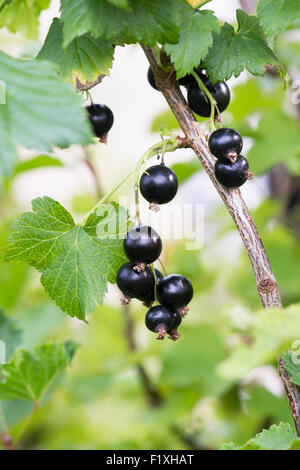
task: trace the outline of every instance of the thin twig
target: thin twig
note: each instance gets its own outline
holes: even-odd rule
[[[97,195],[97,199],[100,199],[103,195],[104,193],[101,187],[99,178],[95,167],[90,158],[90,156],[88,151],[85,147],[84,151],[85,153],[84,162],[88,168],[92,176],[94,183]]]
[[[148,402],[151,407],[155,407],[160,406],[162,402],[162,398],[158,391],[154,388],[148,375],[146,371],[142,365],[138,363],[137,369],[143,388],[147,397]],[[130,309],[129,305],[123,305],[123,312],[125,323],[125,334],[127,339],[128,345],[130,351],[136,351],[137,347],[135,341],[133,331],[134,325],[130,313]]]
[[[284,362],[282,358],[279,358],[278,363],[278,371],[284,385],[287,396],[295,425],[297,435],[300,439],[300,393],[299,389],[296,385],[291,382],[290,377],[288,373],[284,367]]]

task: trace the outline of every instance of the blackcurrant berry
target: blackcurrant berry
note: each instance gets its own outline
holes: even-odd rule
[[[178,82],[180,86],[188,87],[196,83],[196,81],[193,75],[189,74],[187,74],[187,75],[179,79]]]
[[[153,273],[151,268],[147,266],[143,271],[138,271],[134,269],[135,265],[129,262],[121,266],[117,274],[117,285],[124,295],[123,303],[128,303],[131,298],[135,298],[144,301],[146,298],[149,303],[154,301],[154,291],[155,281]],[[160,275],[156,276],[160,279]],[[161,274],[157,271],[157,273]]]
[[[157,284],[157,295],[158,301],[162,304],[167,306],[173,310],[179,312],[183,316],[185,316],[188,310],[187,304],[192,300],[193,296],[193,287],[190,281],[184,276],[176,274],[171,275],[167,276]]]
[[[123,245],[125,253],[129,260],[137,264],[141,264],[145,263],[148,264],[154,262],[160,256],[162,248],[162,244],[161,239],[155,230],[150,227],[145,225],[141,225],[133,228],[129,230],[124,241]]]
[[[174,312],[173,315],[173,320],[172,327],[166,332],[169,334],[169,338],[175,341],[179,339],[181,335],[179,334],[177,330],[180,325],[182,321],[182,317],[179,312]]]
[[[188,92],[188,102],[190,107],[194,112],[200,116],[205,117],[209,117],[211,113],[211,103],[207,97],[199,87],[198,84],[193,84],[195,85],[190,86]],[[216,102],[217,107],[219,112],[222,113],[227,107],[230,101],[230,90],[225,82],[220,82],[213,85],[209,82],[204,83]],[[217,110],[215,111],[217,114]]]
[[[238,187],[244,184],[247,180],[252,178],[253,174],[249,170],[249,165],[247,159],[240,155],[239,155],[234,163],[227,161],[217,160],[214,171],[215,171],[215,175],[219,183],[226,187],[231,188]]]
[[[220,159],[227,160],[234,162],[239,154],[241,153],[243,146],[243,141],[240,135],[236,130],[229,128],[220,128],[211,134],[208,141],[209,148],[212,154],[216,157]]]
[[[146,296],[140,299],[139,300],[143,301],[144,305],[149,306],[154,302],[155,298],[155,285],[154,283],[153,288],[150,293]],[[164,276],[163,275],[159,270],[155,269],[156,281],[156,285],[162,280]]]
[[[140,189],[141,193],[146,200],[151,203],[158,204],[164,204],[170,202],[175,196],[177,192],[178,188],[178,181],[176,175],[173,170],[162,164],[158,165],[155,165],[147,169],[143,174],[140,181]]]
[[[153,72],[151,68],[152,67],[149,67],[147,75],[148,81],[149,83],[154,89],[159,91],[159,89],[156,84]]]
[[[86,109],[88,113],[91,124],[95,135],[100,139],[106,136],[106,135],[112,126],[114,121],[114,117],[112,112],[109,107],[103,104],[92,104],[88,106],[87,105]]]
[[[165,306],[161,305],[157,305],[149,309],[146,314],[145,321],[146,326],[149,330],[158,334],[157,339],[164,339],[166,334],[172,327],[174,320],[173,313],[170,309]]]

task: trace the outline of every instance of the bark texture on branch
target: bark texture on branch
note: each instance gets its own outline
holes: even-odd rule
[[[216,179],[214,173],[214,165],[216,160],[209,151],[207,143],[201,132],[201,128],[180,90],[174,73],[168,73],[161,69],[157,64],[156,58],[152,48],[142,45],[153,71],[156,83],[163,94],[180,125],[190,148],[194,150],[219,194],[224,202],[236,225],[246,249],[255,274],[257,289],[261,299],[262,303],[265,308],[282,306],[280,295],[272,269],[261,239],[255,224],[244,201],[238,188],[234,189],[228,189],[219,184]]]
[[[289,404],[292,414],[297,434],[300,439],[300,393],[299,389],[296,385],[291,382],[290,377],[288,373],[284,367],[284,362],[282,358],[279,358],[278,365],[278,371],[284,385]]]

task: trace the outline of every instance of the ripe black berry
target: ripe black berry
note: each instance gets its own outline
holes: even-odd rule
[[[167,306],[173,310],[179,312],[183,316],[185,316],[188,310],[187,305],[191,300],[193,296],[193,287],[190,281],[184,276],[176,274],[172,274],[164,278],[157,286],[157,295],[158,301],[162,304]]]
[[[236,160],[237,156],[241,153],[243,145],[243,141],[240,135],[236,130],[229,128],[220,128],[211,134],[208,141],[209,148],[212,154],[216,157],[223,160],[229,160],[233,162]]]
[[[147,75],[148,81],[150,84],[154,89],[159,91],[159,89],[156,84],[153,72],[151,68],[152,67],[149,67]]]
[[[211,104],[207,97],[204,95],[203,91],[199,88],[198,84],[193,84],[195,85],[190,86],[188,92],[188,102],[190,107],[194,112],[200,116],[205,117],[209,117],[211,113]],[[218,111],[221,113],[226,109],[230,101],[230,90],[225,82],[219,82],[214,85],[207,81],[206,80],[205,84],[208,90],[211,94],[217,104]]]
[[[247,180],[252,178],[253,174],[249,170],[249,165],[247,159],[240,155],[239,155],[234,163],[227,161],[218,160],[215,165],[215,175],[220,184],[226,187],[231,188],[238,187],[244,184]]]
[[[187,88],[192,85],[196,83],[196,81],[193,75],[189,74],[179,79],[178,82],[180,85],[181,86],[187,87]]]
[[[169,168],[162,164],[158,165],[155,165],[147,169],[143,174],[140,181],[140,189],[141,193],[146,200],[151,203],[158,204],[164,204],[170,202],[175,196],[177,192],[178,188],[178,181],[176,175],[173,170]]]
[[[135,264],[129,262],[121,266],[117,274],[117,285],[124,295],[123,303],[127,303],[131,298],[135,298],[144,301],[146,298],[149,302],[154,300],[154,289],[155,281],[153,273],[151,268],[147,266],[144,270],[139,272],[134,269]]]
[[[165,306],[161,305],[157,305],[149,309],[146,314],[145,321],[146,326],[149,330],[158,334],[157,339],[164,339],[166,334],[172,327],[174,320],[173,313],[170,309]]]
[[[112,126],[114,121],[114,117],[112,112],[109,107],[103,104],[92,104],[86,107],[86,109],[88,112],[90,121],[95,135],[101,139],[101,138],[105,137],[108,132]]]
[[[153,287],[151,291],[148,295],[144,297],[139,299],[139,300],[143,301],[144,305],[149,306],[154,302],[155,298],[155,279],[154,282]],[[156,285],[162,280],[164,276],[163,275],[159,270],[155,269],[156,281]]]
[[[173,320],[172,327],[166,332],[169,334],[169,338],[175,341],[179,339],[181,335],[179,334],[177,330],[180,325],[182,321],[182,317],[179,312],[174,312],[173,315]]]
[[[160,238],[156,231],[150,227],[145,225],[141,225],[133,228],[129,230],[124,241],[123,245],[125,253],[129,260],[137,264],[145,263],[148,264],[153,262],[160,256],[162,248],[162,243]]]

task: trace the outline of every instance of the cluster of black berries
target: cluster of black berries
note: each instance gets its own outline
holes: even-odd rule
[[[124,241],[124,251],[130,262],[123,265],[119,270],[117,276],[117,284],[124,296],[122,300],[122,304],[127,304],[131,298],[135,298],[141,301],[148,307],[157,299],[159,305],[153,306],[147,311],[145,321],[147,328],[152,331],[158,334],[157,339],[163,339],[167,333],[170,339],[177,340],[180,336],[177,329],[188,310],[188,304],[191,300],[193,296],[193,288],[191,282],[185,277],[181,275],[175,274],[164,277],[161,272],[155,269],[155,274],[149,265],[158,259],[161,253],[162,247],[161,238],[153,228],[145,225],[140,225],[129,230]]]
[[[110,108],[103,104],[94,104],[94,103],[86,107],[86,111],[87,109],[89,119],[95,136],[99,138],[102,142],[106,142],[107,133],[108,133],[112,126],[114,121],[114,116]]]
[[[117,275],[117,284],[123,295],[122,303],[127,304],[131,298],[136,298],[149,307],[157,300],[159,304],[152,307],[147,311],[145,321],[146,325],[149,330],[157,333],[157,339],[163,339],[167,333],[170,339],[177,340],[180,336],[177,330],[188,310],[188,304],[193,296],[193,288],[191,282],[184,276],[175,274],[164,277],[160,271],[152,269],[151,265],[159,258],[162,248],[161,238],[154,229],[145,225],[139,225],[129,230],[123,244],[125,253],[129,261],[120,268]],[[140,181],[140,191],[150,204],[163,204],[172,200],[176,194],[178,187],[177,177],[174,172],[163,164],[149,167],[143,174]]]
[[[221,128],[212,133],[208,142],[211,153],[218,159],[215,165],[215,175],[220,184],[228,188],[238,187],[244,184],[247,180],[252,178],[253,174],[249,170],[249,165],[247,159],[240,154],[243,146],[243,142],[239,133],[233,129],[227,128]],[[204,117],[209,117],[211,113],[211,103],[200,88],[193,75],[189,74],[179,80],[179,84],[187,88],[188,92],[187,98],[190,108],[198,115]],[[230,90],[225,82],[219,82],[213,85],[199,67],[196,72],[212,96],[216,103],[216,114],[222,113],[227,107],[230,101]],[[153,88],[158,89],[151,68],[148,69],[148,80]]]
[[[215,171],[215,175],[220,184],[228,188],[241,187],[247,180],[252,178],[253,174],[249,170],[249,165],[247,159],[240,154],[242,150],[243,144],[242,138],[236,130],[229,128],[220,128],[211,134],[208,141],[209,148],[211,152],[217,159],[214,170]]]

